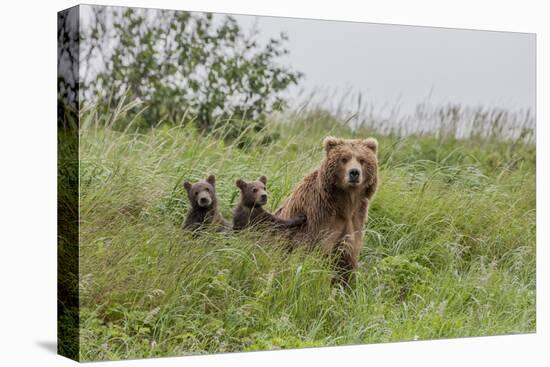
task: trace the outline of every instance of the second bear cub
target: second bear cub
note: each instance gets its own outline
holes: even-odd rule
[[[261,224],[266,224],[274,228],[281,229],[288,229],[301,226],[306,222],[306,218],[304,214],[299,214],[295,217],[290,219],[285,219],[277,217],[272,214],[267,212],[263,207],[267,202],[267,195],[266,186],[267,180],[266,176],[261,176],[257,181],[247,182],[241,179],[236,181],[236,186],[241,190],[241,198],[240,202],[234,210],[233,221],[233,230],[240,230],[252,225]]]

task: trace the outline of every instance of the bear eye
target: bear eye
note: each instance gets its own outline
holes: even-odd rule
[[[205,188],[206,193],[207,192],[210,192],[209,188]]]
[[[362,166],[365,162],[365,160],[363,159],[359,159],[359,162]]]
[[[348,159],[344,157],[344,158],[341,159],[342,163],[344,163],[344,164],[348,162]]]
[[[254,188],[253,191],[255,193],[259,190],[256,188]]]
[[[198,195],[198,191],[197,190],[194,194],[196,197]]]

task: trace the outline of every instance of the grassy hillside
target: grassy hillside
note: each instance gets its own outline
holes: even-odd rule
[[[223,142],[225,126],[204,137],[191,126],[177,127],[162,126],[139,134],[98,127],[98,118],[91,110],[83,115],[81,142],[81,250],[80,254],[81,328],[81,356],[82,360],[112,359],[379,342],[531,332],[535,331],[535,148],[529,144],[476,139],[461,141],[448,138],[378,136],[368,131],[351,131],[324,114],[295,116],[289,121],[269,124],[267,131],[246,133],[231,143]],[[329,260],[315,253],[294,252],[288,255],[277,246],[277,238],[253,231],[236,234],[205,233],[195,237],[179,228],[187,207],[182,181],[204,179],[208,173],[216,174],[221,210],[227,219],[238,198],[235,179],[254,179],[263,174],[268,175],[269,209],[275,209],[300,179],[323,159],[322,138],[328,134],[344,137],[375,136],[380,142],[381,185],[371,207],[359,269],[349,289],[330,285],[333,274]],[[112,116],[112,122],[125,116]]]

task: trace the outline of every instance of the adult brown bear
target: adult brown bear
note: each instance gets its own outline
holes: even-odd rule
[[[326,136],[323,143],[326,155],[320,166],[301,180],[275,214],[286,219],[295,217],[301,213],[306,214],[307,222],[295,232],[294,239],[296,243],[305,242],[315,246],[320,246],[323,252],[327,254],[338,253],[338,264],[346,280],[350,272],[357,268],[363,237],[363,227],[367,220],[369,203],[377,189],[378,179],[377,141],[373,138],[361,139],[344,139]]]

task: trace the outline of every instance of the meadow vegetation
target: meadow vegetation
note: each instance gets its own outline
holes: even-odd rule
[[[136,130],[122,106],[106,114],[92,108],[81,112],[80,149],[80,360],[100,360],[412,340],[535,332],[535,301],[535,146],[530,142],[475,137],[459,140],[452,135],[420,136],[381,135],[364,127],[352,129],[328,113],[306,112],[271,117],[260,132],[239,127],[239,121],[220,121],[207,133],[190,123],[162,124],[146,130]],[[203,179],[210,173],[216,174],[221,213],[228,219],[239,198],[235,179],[251,180],[266,174],[270,196],[267,209],[274,210],[303,176],[316,166],[324,156],[321,141],[327,134],[343,137],[376,137],[379,141],[380,187],[371,205],[359,269],[348,286],[331,283],[335,273],[330,260],[315,252],[296,251],[287,254],[277,237],[250,229],[237,234],[210,232],[195,234],[180,229],[188,204],[182,182]]]

